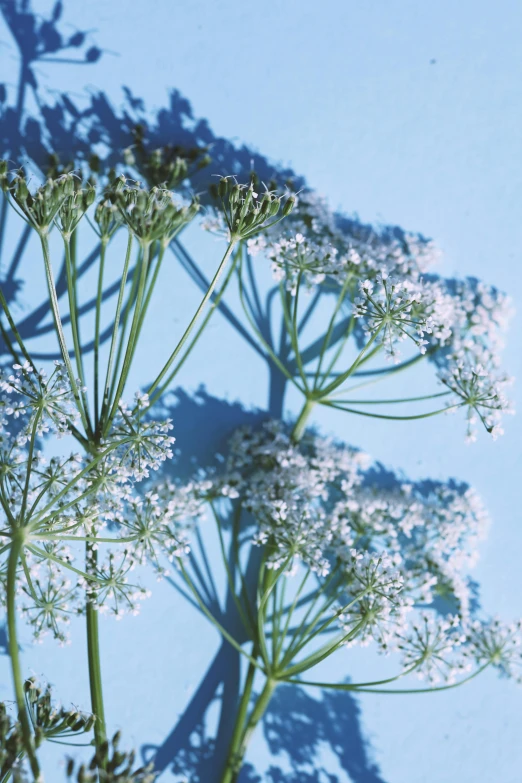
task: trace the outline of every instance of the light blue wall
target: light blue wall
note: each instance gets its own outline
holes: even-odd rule
[[[150,1],[146,4],[124,0],[69,0],[64,17],[80,29],[96,29],[92,39],[107,52],[94,66],[38,65],[40,84],[79,95],[90,83],[118,102],[125,84],[153,110],[166,102],[168,89],[175,87],[191,102],[195,116],[207,118],[215,133],[249,144],[277,162],[289,164],[336,207],[358,214],[364,220],[397,224],[434,238],[445,254],[439,270],[448,275],[482,277],[520,299],[522,279],[522,157],[521,153],[522,9],[519,2],[376,0],[364,3],[353,0],[283,0],[255,3],[232,0]],[[519,736],[522,716],[522,690],[489,674],[461,690],[439,695],[399,697],[365,696],[358,700],[363,731],[384,783],[520,783],[522,754]],[[376,423],[322,412],[316,417],[322,426],[413,477],[460,478],[478,488],[494,520],[477,572],[485,608],[506,618],[522,616],[520,485],[522,431],[519,417],[506,420],[506,436],[494,444],[483,433],[476,445],[466,447],[456,417],[440,417],[419,423]],[[131,742],[161,744],[194,694],[219,644],[217,636],[164,582],[137,619],[102,623],[109,712]],[[204,352],[190,362],[180,382],[191,392],[204,382],[210,395],[250,406],[266,407],[266,370],[219,316],[210,328]],[[25,664],[54,681],[64,698],[74,689],[76,700],[87,706],[82,632],[79,626],[70,649],[60,650],[50,641],[43,648],[27,648]],[[165,321],[149,329],[143,361],[160,363],[162,330],[179,328],[197,295],[174,266],[156,301]],[[366,676],[375,664],[359,652],[350,663],[345,652],[331,666],[330,676]],[[260,774],[270,765],[289,767],[285,753],[273,759],[259,731],[248,757]],[[505,362],[511,374],[522,378],[520,319],[516,318],[510,332]],[[17,75],[16,51],[5,30],[0,28],[2,76],[14,85]],[[220,248],[191,235],[186,240],[207,271],[214,266]],[[349,781],[328,741],[319,746],[317,764],[344,781]],[[378,777],[367,771],[352,779],[358,783],[377,783]],[[415,383],[423,390],[430,380],[421,373]],[[7,683],[7,663],[1,658],[2,683]],[[52,4],[36,2],[42,12]]]

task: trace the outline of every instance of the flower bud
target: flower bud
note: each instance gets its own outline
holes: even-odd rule
[[[222,177],[219,182],[218,187],[218,196],[223,199],[226,195],[228,190],[228,180],[224,177]]]
[[[282,214],[284,218],[285,217],[289,215],[293,209],[295,205],[296,201],[296,197],[292,194],[287,200],[283,208]]]
[[[29,193],[25,180],[19,177],[16,184],[16,197],[21,201],[25,201]]]

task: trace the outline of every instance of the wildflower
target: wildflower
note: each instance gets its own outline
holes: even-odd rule
[[[426,353],[427,340],[423,339],[425,334],[432,331],[430,320],[426,313],[426,304],[422,287],[413,285],[410,281],[403,281],[390,277],[383,271],[377,278],[379,292],[375,293],[373,283],[369,280],[360,283],[361,296],[354,302],[354,317],[364,319],[364,328],[370,338],[378,335],[386,350],[387,356],[397,362],[399,355],[395,344],[408,338],[413,341],[422,354]]]
[[[135,398],[135,410],[131,411],[122,401],[119,405],[119,414],[113,425],[110,435],[106,440],[106,445],[111,444],[118,446],[109,458],[109,462],[114,465],[119,476],[123,479],[132,478],[138,482],[149,476],[149,469],[157,470],[161,462],[172,457],[172,446],[176,439],[168,433],[174,428],[170,419],[160,422],[145,419],[143,414],[148,406],[148,397],[138,393]]]
[[[122,176],[114,180],[106,195],[105,208],[108,209],[110,204],[114,204],[118,209],[122,219],[140,242],[147,244],[157,240],[166,248],[175,236],[185,226],[192,221],[199,209],[199,203],[197,198],[186,204],[176,199],[170,190],[154,186],[149,190],[128,184],[126,177]]]
[[[79,415],[70,386],[69,379],[61,362],[55,362],[55,368],[48,378],[44,370],[37,371],[26,361],[23,365],[17,364],[13,365],[14,373],[1,380],[0,387],[7,395],[5,410],[7,415],[16,418],[26,416],[25,426],[22,431],[29,436],[36,421],[38,436],[51,431],[60,437],[68,432],[72,424],[78,421]]]
[[[502,623],[497,617],[489,621],[483,622],[476,620],[472,623],[467,634],[466,656],[481,666],[490,664],[505,676],[522,682],[522,675],[520,671],[522,664],[522,622],[508,623]]]
[[[456,676],[464,670],[455,657],[455,653],[465,640],[465,636],[459,631],[457,618],[442,619],[424,613],[417,622],[413,623],[407,632],[397,634],[397,649],[402,653],[404,666],[408,669],[414,667],[416,675],[420,679],[428,679],[431,684],[436,684],[442,681],[449,683],[455,682]]]
[[[221,177],[218,184],[213,188],[213,194],[219,201],[228,230],[230,238],[237,240],[242,239],[246,240],[263,230],[270,228],[278,223],[292,211],[295,201],[295,197],[289,195],[284,203],[281,196],[266,188],[263,194],[259,195],[254,188],[254,180],[248,185],[238,183],[235,178]]]
[[[512,408],[504,393],[505,386],[511,382],[510,378],[502,376],[496,378],[481,365],[471,366],[459,360],[455,367],[449,371],[440,373],[439,378],[454,394],[454,405],[461,405],[467,407],[467,442],[473,442],[476,438],[475,425],[479,419],[494,439],[504,433],[500,423],[502,413],[513,413]]]

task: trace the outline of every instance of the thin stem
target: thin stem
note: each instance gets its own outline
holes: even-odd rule
[[[204,319],[190,342],[181,358],[173,368],[167,378],[156,392],[153,399],[155,400],[160,398],[164,392],[170,385],[188,358],[208,324],[214,312],[219,306],[237,265],[237,262],[241,252],[240,246],[233,259],[228,272],[219,291],[215,297]]]
[[[179,568],[188,587],[194,596],[200,609],[205,615],[215,626],[222,635],[234,648],[248,659],[256,667],[261,668],[260,664],[255,659],[252,655],[248,654],[233,637],[213,615],[203,601],[200,595],[189,576],[180,558],[178,558],[178,562]]]
[[[33,362],[25,346],[10,312],[10,310],[0,285],[0,304],[6,316],[11,330],[15,336],[16,339],[25,358],[34,369]]]
[[[88,425],[88,432],[92,434],[92,429],[90,423],[87,398],[84,390],[85,386],[85,376],[81,346],[80,341],[79,326],[74,268],[74,263],[71,251],[71,240],[64,237],[65,261],[70,321],[73,340],[74,354],[77,370],[77,376],[80,380],[82,389],[81,394],[83,407]]]
[[[152,396],[167,374],[175,360],[185,344],[212,294],[226,266],[228,260],[238,240],[233,238],[229,243],[228,247],[207,290],[190,322],[181,338],[162,369],[148,390],[148,393],[151,398],[151,405],[157,399],[158,395]]]
[[[24,745],[35,781],[40,781],[40,770],[35,751],[31,725],[26,706],[16,627],[16,607],[15,603],[16,587],[16,575],[18,562],[23,546],[23,535],[20,529],[18,535],[14,536],[9,557],[8,566],[6,598],[7,609],[8,643],[13,682],[18,710],[18,715],[22,729]]]
[[[94,731],[96,746],[97,750],[106,739],[106,724],[103,695],[99,638],[99,618],[98,613],[92,602],[88,600],[86,606],[86,623],[89,678],[92,711],[95,716]],[[97,552],[92,548],[92,544],[86,543],[86,561],[96,562]]]
[[[315,405],[315,401],[307,398],[293,428],[291,435],[292,439],[296,442],[300,441],[303,435],[309,418]]]
[[[291,383],[298,388],[301,393],[305,394],[305,389],[302,388],[277,355],[260,330],[255,321],[245,301],[245,295],[241,272],[240,269],[238,273],[239,295],[241,304],[252,329],[257,336],[272,362]]]
[[[90,427],[82,401],[79,394],[75,376],[68,351],[62,325],[54,279],[49,252],[48,239],[45,234],[40,234],[41,243],[43,252],[46,276],[52,313],[61,353],[65,364],[74,397],[86,432],[90,432]]]
[[[252,692],[256,668],[251,662],[248,669],[242,695],[238,705],[235,723],[225,767],[224,776],[224,780],[228,779],[226,778],[229,767],[233,773],[235,770],[237,761],[241,764],[242,759],[238,759],[238,753],[241,746],[242,738],[244,733],[248,710]]]
[[[139,325],[141,309],[145,288],[150,250],[150,243],[144,243],[143,250],[135,307],[122,368],[116,391],[113,399],[112,404],[105,429],[106,432],[109,425],[116,413],[130,370]]]
[[[227,761],[225,770],[220,783],[237,783],[238,778],[246,751],[250,739],[254,731],[265,712],[275,689],[278,684],[276,680],[268,678],[249,718],[240,743],[237,747],[231,747]]]
[[[328,350],[336,318],[344,300],[350,281],[351,275],[348,273],[342,286],[334,309],[329,322],[320,351],[320,354],[317,368],[314,379],[314,389],[318,388],[320,384],[322,366],[325,355]]]
[[[377,338],[383,326],[379,326],[377,330],[372,335],[370,339],[362,349],[350,367],[337,378],[333,381],[325,388],[322,389],[323,396],[326,396],[337,388],[354,373],[357,368],[361,363],[364,357]]]
[[[100,336],[101,312],[103,289],[103,281],[105,262],[107,244],[106,240],[102,239],[100,253],[100,261],[98,275],[98,280],[96,302],[94,344],[94,407],[95,429],[97,432],[100,414],[99,401],[99,358]],[[116,327],[113,336],[118,331]]]
[[[104,423],[104,416],[110,403],[110,389],[115,351],[125,289],[127,282],[133,239],[133,234],[129,230],[126,253],[116,308],[110,349],[107,369],[102,409],[100,420],[102,428]]]
[[[453,409],[457,409],[467,403],[459,403],[440,409],[423,414],[404,416],[400,416],[372,413],[368,411],[363,411],[346,407],[325,399],[320,401],[320,404],[340,410],[348,413],[352,413],[368,417],[387,420],[406,421],[427,418],[447,412]]]

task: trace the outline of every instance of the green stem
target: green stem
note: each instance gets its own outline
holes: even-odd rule
[[[156,399],[156,395],[153,399],[151,396],[161,383],[164,378],[189,337],[194,327],[213,292],[224,270],[228,260],[235,246],[237,239],[232,239],[229,244],[225,253],[211,282],[209,287],[206,292],[189,324],[180,340],[161,371],[147,392],[151,398],[151,405]]]
[[[94,406],[95,430],[98,430],[99,419],[100,415],[99,402],[99,357],[100,335],[101,312],[103,289],[103,281],[107,241],[102,239],[100,251],[100,263],[99,267],[97,291],[95,321],[94,350]]]
[[[121,396],[124,390],[125,386],[131,366],[139,325],[142,305],[147,277],[147,270],[149,261],[150,247],[150,242],[143,245],[143,252],[139,274],[139,280],[135,306],[125,355],[119,381],[105,428],[105,433],[117,411]]]
[[[221,779],[220,783],[236,783],[240,772],[245,754],[251,737],[254,731],[265,712],[278,682],[272,679],[267,679],[263,689],[253,709],[239,742],[236,740],[235,744],[232,744],[229,752],[224,773]]]
[[[34,369],[33,362],[24,344],[17,328],[2,290],[0,286],[0,304],[7,318],[10,328],[16,339],[25,358]]]
[[[77,369],[77,376],[81,383],[82,389],[81,394],[84,411],[89,427],[88,432],[92,432],[90,423],[87,398],[84,389],[86,385],[85,382],[85,375],[80,341],[79,322],[77,308],[77,298],[75,274],[75,264],[71,250],[71,240],[64,237],[65,259],[66,275],[70,318],[75,360]]]
[[[315,404],[315,401],[307,398],[292,431],[291,436],[294,441],[297,442],[301,439],[304,433],[307,423]]]
[[[48,240],[46,234],[40,234],[40,238],[43,252],[46,277],[52,313],[61,353],[65,364],[75,401],[81,416],[86,432],[89,432],[89,425],[79,392],[67,347],[59,310],[58,300],[54,283],[54,279],[49,252]]]
[[[240,700],[238,706],[234,728],[230,744],[224,772],[224,781],[226,777],[229,768],[233,773],[236,769],[236,761],[245,729],[245,725],[247,717],[248,707],[250,702],[254,680],[256,669],[254,664],[250,663],[248,669],[243,692]],[[241,764],[242,759],[239,759],[239,764]]]
[[[88,601],[86,607],[86,620],[88,663],[92,711],[95,716],[94,731],[96,746],[98,750],[101,744],[106,740],[106,724],[103,697],[99,637],[99,615],[92,602]],[[92,549],[92,545],[88,543],[86,548],[88,561],[96,558],[96,551]]]
[[[116,345],[117,340],[124,295],[127,280],[133,241],[133,234],[129,231],[127,247],[122,276],[118,297],[115,314],[106,377],[102,407],[102,411],[100,417],[100,429],[103,429],[104,421],[104,417],[110,401],[112,372]]]
[[[23,735],[24,746],[28,756],[31,770],[36,782],[41,780],[39,764],[35,752],[31,723],[27,711],[24,690],[24,683],[22,675],[16,628],[16,607],[15,603],[16,587],[16,574],[18,561],[23,547],[23,535],[20,529],[13,538],[8,564],[7,585],[7,609],[8,643],[13,682],[21,727]]]
[[[233,259],[228,272],[219,291],[216,296],[205,317],[202,321],[197,331],[180,359],[172,370],[167,378],[162,384],[160,388],[156,390],[153,401],[160,398],[164,392],[170,385],[175,377],[182,367],[197,343],[200,337],[206,328],[214,312],[219,306],[222,298],[233,274],[236,268],[238,259],[242,249],[240,248]]]

